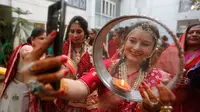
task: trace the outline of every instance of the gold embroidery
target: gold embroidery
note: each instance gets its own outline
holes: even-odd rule
[[[92,75],[95,76],[98,74],[95,72],[93,72]]]

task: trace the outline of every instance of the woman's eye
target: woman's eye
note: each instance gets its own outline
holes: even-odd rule
[[[130,40],[131,43],[136,43],[136,40]]]
[[[44,37],[38,37],[39,40],[44,40]]]
[[[81,30],[77,30],[78,35],[79,34],[83,32]]]
[[[150,46],[150,44],[148,43],[142,43],[143,46]]]
[[[74,30],[70,30],[70,33],[74,33]]]

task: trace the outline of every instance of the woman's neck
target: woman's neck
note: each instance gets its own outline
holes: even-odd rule
[[[194,51],[200,50],[200,46],[189,46],[191,47],[188,46],[185,52],[187,53],[192,52],[196,52]]]
[[[72,45],[74,46],[72,47],[77,48],[81,48],[83,44],[84,43],[77,43]]]
[[[131,74],[139,70],[140,66],[140,64],[137,64],[130,61],[126,61],[127,70],[127,74]]]

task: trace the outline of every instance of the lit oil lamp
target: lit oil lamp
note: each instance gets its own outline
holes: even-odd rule
[[[118,88],[123,91],[131,91],[131,87],[130,86],[125,80],[116,78],[113,78],[112,82],[114,86]]]

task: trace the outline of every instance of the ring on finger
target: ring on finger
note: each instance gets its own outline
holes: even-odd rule
[[[28,85],[30,92],[34,93],[38,93],[42,91],[44,86],[43,84],[35,80],[30,80],[28,83]]]
[[[159,105],[160,101],[159,103],[159,100],[157,100],[153,102],[151,100],[151,106],[153,107],[157,107],[155,106]]]

